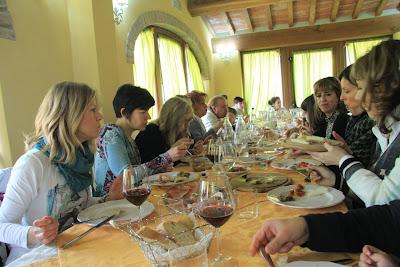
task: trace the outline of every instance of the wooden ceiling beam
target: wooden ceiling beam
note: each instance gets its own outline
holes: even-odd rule
[[[252,24],[249,12],[248,8],[247,10],[246,8],[244,13],[245,15],[245,19],[247,26],[252,33],[254,30],[253,24]]]
[[[330,19],[332,22],[336,21],[337,16],[340,3],[340,0],[333,0],[331,12]]]
[[[231,19],[228,13],[227,12],[223,13],[224,18],[225,22],[225,23],[228,27],[228,30],[229,34],[234,35],[235,33],[235,29]]]
[[[206,26],[209,31],[214,38],[216,35],[216,34],[213,28],[208,19],[209,18],[203,17],[202,18],[202,19]]]
[[[314,25],[316,16],[316,4],[317,6],[316,0],[309,0],[309,25]]]
[[[272,16],[271,9],[270,5],[267,5],[266,8],[266,12],[267,26],[269,30],[272,30],[273,29],[273,25]]]
[[[352,14],[352,18],[354,19],[358,18],[359,15],[361,11],[364,1],[365,0],[357,0],[355,7]]]
[[[322,25],[271,31],[259,32],[212,39],[212,46],[214,53],[217,46],[232,42],[239,51],[245,51],[263,49],[267,49],[284,47],[305,45],[331,42],[352,40],[356,39],[369,38],[378,36],[391,35],[396,32],[400,31],[400,26],[398,22],[400,21],[400,14],[376,17],[369,19],[348,21]]]
[[[210,1],[203,3],[199,3],[199,1],[192,0],[188,0],[188,10],[191,16],[200,16],[211,15],[222,12],[226,12],[243,9],[256,7],[275,4],[280,3],[285,3],[293,0],[218,0]]]
[[[382,13],[385,6],[388,2],[388,0],[381,0],[376,10],[375,11],[375,16],[380,16]]]
[[[288,23],[289,27],[292,27],[294,23],[293,8],[293,3],[294,2],[290,1],[288,3]]]

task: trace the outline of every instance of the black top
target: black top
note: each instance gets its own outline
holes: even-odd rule
[[[332,131],[334,131],[340,135],[340,136],[345,137],[345,133],[346,129],[347,121],[349,117],[350,116],[345,113],[341,112],[337,115],[336,119],[333,124],[333,128]],[[326,136],[326,132],[328,124],[326,116],[323,121],[319,124],[318,128],[314,131],[313,135],[324,137],[331,139],[335,139],[334,138],[331,134],[328,136]]]
[[[348,119],[344,138],[349,147],[352,151],[355,158],[362,162],[365,167],[369,166],[371,162],[371,156],[373,153],[375,146],[376,138],[372,131],[372,127],[374,126],[374,122],[369,118],[367,113],[363,111],[363,113],[357,116],[352,116]]]
[[[145,130],[140,132],[136,137],[135,141],[140,152],[141,159],[142,163],[148,162],[156,157],[161,154],[169,150],[169,148],[167,145],[165,137],[159,129],[159,126],[152,123],[147,125]]]
[[[389,205],[373,206],[368,208],[352,210],[345,214],[339,212],[326,214],[310,215],[304,216],[309,228],[309,241],[303,245],[315,251],[330,252],[346,252],[359,253],[364,245],[372,245],[388,253],[398,256],[400,256],[400,247],[399,243],[400,237],[400,200],[394,200]]]

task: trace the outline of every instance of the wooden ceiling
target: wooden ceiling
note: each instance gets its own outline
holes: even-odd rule
[[[201,16],[214,37],[230,36],[258,32],[278,30],[310,26],[318,24],[327,24],[342,21],[357,20],[365,18],[371,18],[384,15],[399,14],[400,4],[400,0],[188,0],[188,9],[192,16]]]

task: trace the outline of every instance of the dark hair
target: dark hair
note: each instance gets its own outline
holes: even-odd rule
[[[244,100],[242,97],[236,96],[234,99],[234,104],[242,103]]]
[[[322,122],[320,119],[315,116],[315,99],[313,94],[311,94],[311,95],[304,99],[302,103],[301,104],[301,109],[307,112],[309,123],[312,130],[313,131],[315,131]]]
[[[352,80],[350,73],[351,75],[351,69],[353,65],[350,65],[348,66],[342,71],[338,77],[339,83],[343,78],[347,80],[353,85],[357,86],[357,85],[353,79]]]
[[[231,113],[233,113],[236,117],[237,113],[237,110],[231,107],[228,107],[228,112]]]
[[[372,101],[376,108],[377,116],[377,124],[381,132],[385,134],[389,133],[391,131],[385,126],[385,121],[388,116],[392,116],[396,121],[400,120],[399,116],[395,114],[395,110],[400,102],[400,40],[387,40],[372,48],[370,52],[358,59],[354,64],[354,66],[351,71],[351,77],[355,80],[366,80],[367,84],[365,92],[362,99],[363,104],[369,109]],[[370,97],[370,103],[367,103],[365,98],[368,93]]]
[[[277,100],[280,100],[280,97],[275,96],[277,97],[272,97],[268,102],[269,105],[273,106]]]
[[[228,96],[225,94],[221,94],[221,96],[225,98],[227,100],[228,100]]]
[[[140,109],[147,110],[155,105],[155,100],[147,90],[130,84],[124,84],[118,88],[117,92],[114,98],[113,103],[114,111],[117,118],[121,118],[123,116],[129,118],[132,112],[136,109]],[[121,114],[121,108],[125,108],[123,114]]]

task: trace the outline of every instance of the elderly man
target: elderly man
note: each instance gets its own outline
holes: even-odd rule
[[[189,128],[190,136],[197,141],[201,139],[206,140],[209,136],[213,137],[217,137],[216,133],[222,126],[224,122],[220,121],[214,126],[207,131],[201,119],[207,112],[207,106],[205,100],[207,95],[205,93],[197,91],[192,91],[186,95],[191,99],[194,113],[195,114],[193,120],[189,124]]]
[[[226,100],[223,96],[219,95],[212,98],[211,98],[208,104],[208,109],[206,115],[203,116],[202,119],[203,122],[207,131],[208,131],[216,126],[220,123],[221,119],[225,117],[227,114],[227,104]]]

